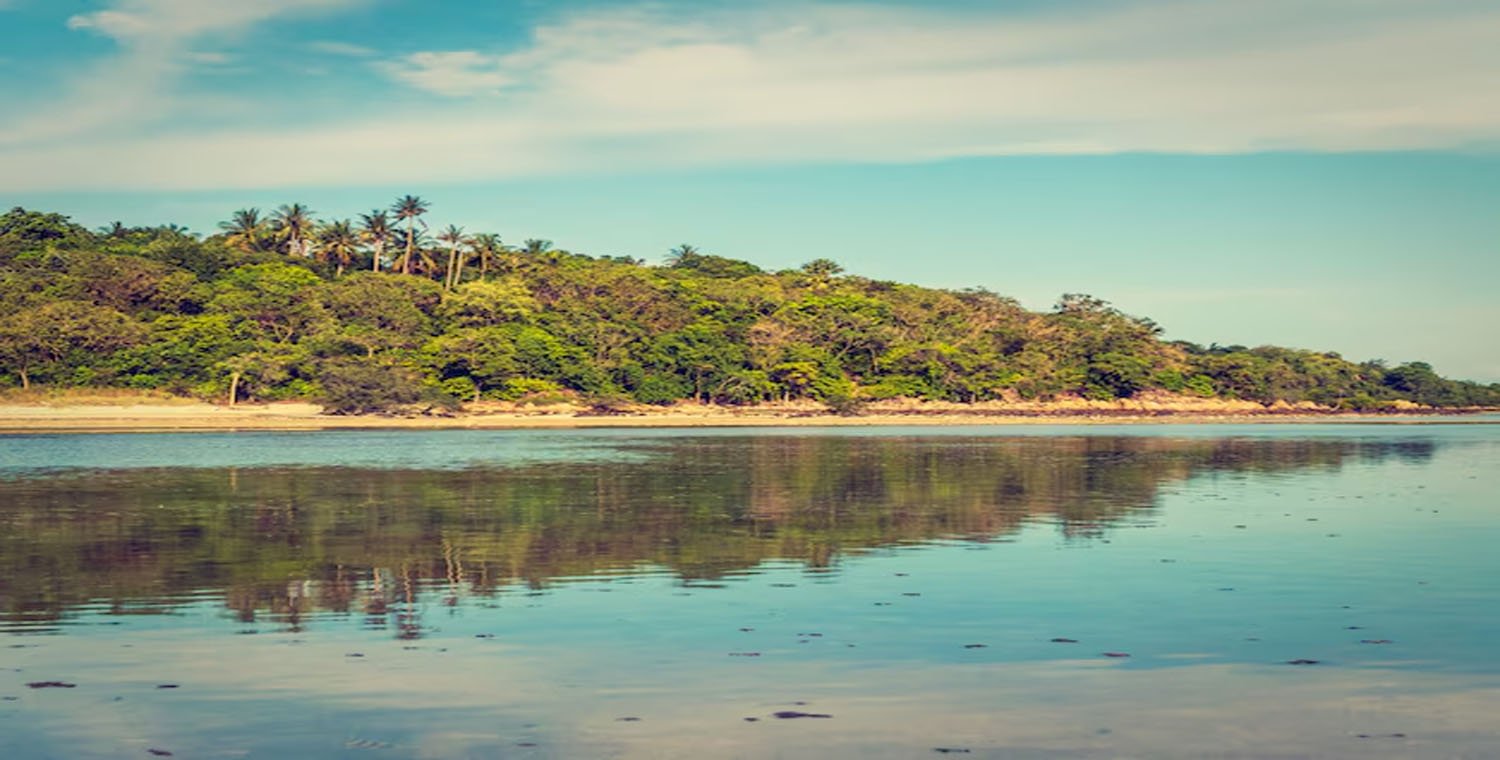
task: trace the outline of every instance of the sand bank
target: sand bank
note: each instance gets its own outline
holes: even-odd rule
[[[423,414],[404,416],[366,415],[324,415],[318,405],[305,403],[248,404],[230,407],[202,403],[142,404],[0,405],[0,432],[255,430],[399,429],[470,429],[786,427],[921,425],[973,425],[1102,424],[1460,422],[1482,421],[1469,415],[1440,414],[1427,410],[1411,410],[1396,414],[1337,413],[1314,408],[1268,407],[1248,402],[1213,402],[1190,405],[1135,402],[1057,402],[1024,404],[874,404],[858,416],[836,416],[814,404],[795,404],[742,408],[692,404],[663,408],[643,408],[620,414],[600,414],[578,406],[519,407],[508,404],[478,404],[451,415]]]

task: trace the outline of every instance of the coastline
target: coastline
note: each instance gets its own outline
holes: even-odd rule
[[[1494,420],[1476,419],[1473,414],[1491,410],[1449,410],[1411,409],[1394,412],[1348,412],[1286,405],[1267,407],[1247,402],[1216,402],[1203,404],[1054,402],[1043,404],[875,404],[859,415],[834,415],[816,405],[770,405],[759,407],[722,407],[691,404],[665,408],[648,408],[604,415],[579,406],[518,407],[510,404],[481,405],[448,415],[325,415],[315,403],[276,403],[227,407],[204,403],[69,404],[0,404],[0,433],[228,431],[309,431],[350,429],[475,430],[627,428],[818,427],[1041,425],[1289,424],[1483,424]]]

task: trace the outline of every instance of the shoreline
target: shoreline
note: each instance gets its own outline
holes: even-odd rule
[[[1474,419],[1474,415],[1495,410],[1405,410],[1397,412],[1349,412],[1287,408],[1169,408],[1152,406],[1101,408],[1041,405],[1026,408],[982,407],[933,407],[873,408],[859,415],[841,416],[814,408],[777,406],[744,408],[689,406],[615,414],[598,414],[582,408],[565,406],[530,409],[504,408],[476,409],[444,416],[324,415],[316,404],[286,403],[229,407],[196,403],[84,405],[0,404],[0,434],[232,431],[304,431],[390,429],[435,430],[578,429],[788,427],[954,426],[1280,424],[1496,424],[1494,419]]]

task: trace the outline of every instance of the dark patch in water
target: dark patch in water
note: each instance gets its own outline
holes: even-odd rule
[[[976,643],[972,644],[968,644],[964,645],[964,649],[980,649],[985,648],[989,645],[980,643]]]
[[[1122,652],[1103,652],[1102,656],[1109,658],[1128,658],[1132,656],[1128,653]]]
[[[779,711],[772,714],[779,719],[818,718],[825,719],[833,717],[832,715],[820,713],[811,713],[799,711]]]
[[[1070,638],[1062,637],[1057,637],[1050,639],[1050,643],[1066,643],[1070,644],[1074,643],[1078,643],[1078,640]]]
[[[762,652],[734,652],[728,653],[728,656],[735,657],[760,657]]]
[[[1314,665],[1321,664],[1321,661],[1316,659],[1300,658],[1286,661],[1286,664],[1300,666]]]
[[[25,684],[30,688],[34,689],[49,688],[75,688],[77,684],[58,681],[36,681]]]
[[[166,683],[162,684],[159,684],[155,687],[158,689],[176,689],[180,688],[179,684],[171,683]]]

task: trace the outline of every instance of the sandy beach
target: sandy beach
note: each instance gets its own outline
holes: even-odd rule
[[[670,407],[642,407],[625,413],[601,414],[582,406],[566,405],[527,407],[498,403],[473,405],[453,414],[372,415],[327,415],[318,404],[292,402],[223,406],[199,402],[86,404],[66,403],[0,404],[0,433],[258,430],[397,429],[509,429],[914,426],[1265,423],[1459,423],[1482,421],[1470,415],[1414,409],[1388,414],[1344,413],[1314,407],[1283,405],[1267,407],[1252,402],[1150,400],[1122,402],[1064,402],[956,405],[901,402],[871,404],[864,413],[852,416],[834,415],[814,403],[737,407],[687,404]]]

